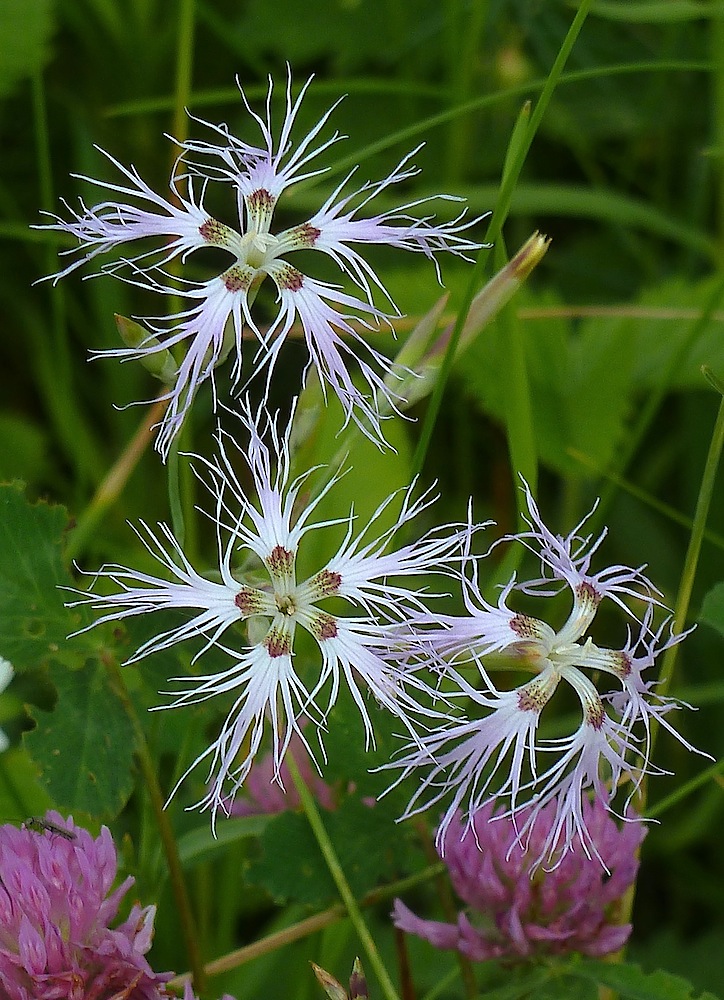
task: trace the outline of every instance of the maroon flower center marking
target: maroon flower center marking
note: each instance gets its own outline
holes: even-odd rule
[[[576,589],[576,595],[583,604],[588,604],[596,609],[601,600],[601,596],[590,582],[584,581]]]
[[[278,285],[281,289],[297,292],[303,287],[304,281],[304,277],[300,271],[288,264],[284,268],[279,271],[276,276]]]
[[[320,598],[330,596],[336,594],[341,586],[342,578],[339,573],[325,569],[323,569],[312,579],[311,586]]]
[[[275,199],[268,190],[261,188],[252,192],[247,198],[247,203],[248,209],[251,214],[265,214],[273,210],[275,203]]]
[[[616,652],[617,669],[618,677],[626,678],[632,673],[632,661],[629,655],[623,651]]]
[[[523,639],[530,639],[538,637],[537,621],[528,616],[520,614],[516,614],[509,622],[509,628]]]
[[[251,614],[261,609],[260,594],[252,588],[242,587],[234,598],[234,602],[238,609],[244,614]]]
[[[276,658],[290,653],[291,647],[289,637],[286,633],[280,630],[272,628],[268,632],[263,643],[271,658]]]
[[[314,246],[321,234],[321,230],[313,226],[309,223],[305,223],[295,228],[293,240],[298,248],[308,248]]]
[[[338,633],[338,629],[336,619],[332,616],[325,613],[319,613],[315,618],[313,623],[314,633],[318,640],[328,640],[336,637]]]
[[[206,242],[213,245],[222,246],[227,246],[233,231],[227,226],[214,218],[210,217],[199,226],[199,233]]]
[[[587,723],[596,730],[600,730],[603,724],[605,717],[605,711],[602,703],[599,699],[598,702],[587,705],[585,714]]]
[[[294,563],[294,553],[279,545],[278,545],[273,548],[266,561],[270,572],[274,575],[290,575],[293,569]]]
[[[526,712],[534,712],[539,713],[545,707],[553,692],[549,683],[542,683],[538,680],[531,682],[518,692],[517,696],[518,706],[518,710]]]
[[[221,275],[221,279],[228,292],[235,293],[248,290],[251,283],[252,275],[250,269],[241,267],[234,265]]]

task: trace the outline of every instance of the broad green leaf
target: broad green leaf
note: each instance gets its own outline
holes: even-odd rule
[[[110,681],[106,669],[96,661],[90,659],[83,669],[72,671],[57,662],[51,666],[50,676],[58,692],[58,700],[53,713],[34,708],[30,711],[37,727],[24,736],[24,743],[40,771],[41,782],[59,805],[95,816],[112,817],[118,814],[130,794],[133,785],[132,770],[135,739],[132,725]]]
[[[253,884],[263,887],[277,903],[282,903],[291,900],[319,907],[335,898],[336,888],[308,822],[303,814],[289,811],[273,818],[260,838],[261,858],[250,865],[246,879]]]
[[[203,825],[191,830],[179,837],[178,844],[179,856],[185,867],[202,861],[209,860],[212,856],[221,852],[229,844],[248,837],[257,837],[263,833],[269,822],[269,815],[251,815],[242,817],[235,817],[224,819],[217,824],[216,835],[212,832],[210,824],[205,816]]]
[[[724,582],[720,582],[713,587],[705,596],[702,604],[699,621],[716,629],[720,634],[724,635]]]
[[[615,991],[622,1000],[688,1000],[718,1000],[715,996],[708,992],[698,993],[689,981],[660,969],[650,973],[645,972],[637,965],[626,963],[610,963],[591,961],[583,961],[570,969],[574,974]]]
[[[298,812],[285,812],[271,820],[260,838],[262,857],[251,865],[247,876],[249,881],[266,889],[276,901],[290,900],[320,906],[337,898],[337,890],[305,815]],[[355,896],[359,898],[374,887],[390,870],[404,847],[400,833],[387,809],[378,805],[368,807],[357,797],[349,796],[335,812],[322,811],[322,817],[346,878]]]
[[[584,334],[571,343],[570,385],[566,394],[568,403],[569,446],[594,459],[599,466],[608,465],[621,442],[628,413],[633,384],[634,350],[633,321],[614,323],[602,336],[600,327],[593,336]]]
[[[72,585],[72,580],[61,562],[61,539],[67,523],[67,513],[63,507],[28,503],[18,485],[2,485],[0,490],[0,655],[11,661],[18,671],[43,665],[52,656],[63,656],[67,636],[77,625],[77,618],[64,607],[65,594],[59,587]]]
[[[356,793],[361,797],[380,797],[396,778],[398,772],[393,769],[380,769],[387,763],[403,748],[405,738],[400,736],[405,727],[387,711],[378,706],[370,699],[367,703],[375,735],[375,746],[366,747],[363,723],[357,706],[347,692],[342,692],[329,718],[329,730],[323,738],[328,761],[323,770],[324,777],[331,783],[339,782],[343,785],[354,779]],[[392,792],[382,800],[386,808],[396,815],[402,812],[408,797],[407,789],[403,788]]]
[[[54,3],[50,0],[0,0],[0,38],[2,42],[2,58],[0,62],[0,96],[9,93],[18,81],[33,74],[43,66],[49,54],[49,42],[54,26]]]
[[[53,805],[53,801],[39,780],[37,765],[22,747],[12,747],[0,755],[0,822],[21,822],[31,815],[40,815]]]

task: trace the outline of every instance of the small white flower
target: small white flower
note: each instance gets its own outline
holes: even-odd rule
[[[82,202],[70,221],[54,216],[55,222],[45,227],[71,234],[78,239],[81,256],[56,274],[55,281],[99,255],[142,240],[144,248],[103,266],[100,270],[165,295],[185,295],[187,306],[173,316],[147,319],[149,337],[139,345],[102,352],[123,359],[142,359],[183,343],[186,352],[166,397],[169,403],[156,444],[164,460],[198,388],[235,347],[232,381],[237,384],[241,375],[243,330],[247,326],[260,341],[254,373],[266,372],[267,389],[281,347],[296,320],[301,326],[311,365],[318,370],[323,387],[329,384],[340,400],[347,421],[353,420],[369,438],[382,445],[380,399],[394,411],[401,400],[384,382],[393,365],[365,341],[358,329],[377,327],[398,314],[384,286],[355,245],[381,244],[421,253],[437,263],[435,254],[445,251],[464,257],[482,245],[462,235],[479,220],[464,220],[464,212],[450,222],[437,224],[409,213],[436,199],[419,199],[367,218],[357,218],[384,189],[407,182],[418,173],[408,153],[386,179],[343,194],[351,173],[309,220],[273,234],[271,227],[279,197],[294,184],[325,171],[310,164],[342,138],[337,132],[322,142],[318,138],[336,104],[294,145],[292,130],[311,77],[293,101],[290,72],[287,85],[286,109],[278,141],[274,139],[271,109],[272,84],[270,79],[265,118],[252,111],[242,91],[245,106],[261,132],[262,144],[252,145],[233,136],[226,126],[202,123],[216,132],[220,142],[185,141],[170,182],[171,199],[156,194],[135,171],[105,153],[128,183],[117,184],[80,177],[121,197],[89,208]],[[178,281],[165,270],[166,265],[210,246],[228,252],[228,266],[206,282]],[[361,293],[351,295],[339,286],[307,276],[292,263],[289,256],[302,249],[322,252]],[[210,216],[203,205],[207,185],[215,181],[230,182],[235,190],[238,217],[233,227]],[[277,313],[264,333],[251,314],[258,287],[268,277],[276,287]],[[370,395],[357,388],[347,365],[351,361],[365,380]],[[375,305],[375,289],[393,306],[391,314]]]
[[[219,581],[207,579],[191,565],[167,526],[161,523],[156,532],[143,522],[136,533],[169,577],[158,577],[118,565],[107,565],[97,573],[117,586],[117,592],[102,596],[86,591],[75,604],[86,604],[105,612],[96,624],[169,608],[190,609],[189,620],[146,641],[128,662],[199,635],[206,641],[197,658],[213,644],[235,657],[231,666],[216,674],[172,679],[187,684],[169,707],[179,707],[233,692],[235,700],[217,740],[190,766],[210,757],[210,789],[200,806],[226,810],[248,773],[267,724],[271,727],[276,778],[293,732],[309,750],[302,724],[306,718],[322,728],[344,682],[361,713],[368,745],[374,735],[366,701],[367,691],[411,730],[410,715],[433,711],[418,704],[416,694],[434,695],[414,671],[401,664],[402,623],[425,610],[431,596],[422,582],[429,573],[448,572],[467,544],[468,525],[431,532],[416,541],[394,548],[394,535],[434,502],[429,492],[413,501],[412,488],[387,498],[364,529],[356,531],[353,515],[331,523],[347,523],[347,532],[336,553],[317,572],[299,581],[296,556],[306,534],[331,524],[311,520],[321,498],[336,483],[333,478],[321,495],[298,506],[300,490],[307,476],[290,481],[289,425],[281,434],[276,420],[261,412],[254,417],[246,404],[240,415],[251,440],[242,455],[252,479],[256,500],[250,500],[233,467],[230,436],[219,432],[219,457],[212,461],[199,458],[198,473],[215,500],[212,516],[217,533]],[[295,658],[295,636],[299,627],[311,635],[318,649],[317,663]],[[375,536],[374,525],[388,505],[402,501],[395,525]],[[254,558],[266,579],[260,583],[258,574],[241,574],[233,567]],[[244,639],[236,623],[246,623],[247,643]]]

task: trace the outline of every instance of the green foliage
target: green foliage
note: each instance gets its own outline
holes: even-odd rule
[[[285,812],[271,819],[259,839],[261,858],[250,865],[247,876],[251,883],[263,887],[278,903],[292,901],[320,907],[336,900],[339,895],[305,815],[293,812]],[[323,820],[346,878],[356,897],[360,898],[381,881],[389,880],[404,850],[389,808],[382,804],[366,805],[356,794],[346,797],[335,812],[323,812]],[[294,851],[288,850],[293,843]]]
[[[49,43],[55,22],[53,0],[23,0],[22,4],[14,0],[0,0],[0,37],[2,41],[3,56],[0,62],[0,97],[7,95],[22,79],[30,77],[41,69],[50,56]]]
[[[724,637],[724,581],[713,587],[705,596],[699,616],[699,620],[715,629]]]
[[[611,963],[583,961],[573,967],[574,974],[599,986],[606,987],[616,992],[620,997],[632,1000],[707,1000],[717,1000],[713,994],[705,991],[700,993],[685,979],[660,970],[650,973],[644,972],[639,966],[626,963]]]
[[[61,588],[72,586],[72,581],[62,562],[62,536],[67,524],[67,514],[64,508],[43,503],[32,505],[27,502],[20,487],[0,485],[0,632],[3,656],[11,661],[17,670],[33,669],[46,663],[51,658],[65,657],[67,635],[79,617],[70,615],[64,606],[66,596]]]
[[[67,809],[105,818],[117,816],[134,787],[132,770],[135,735],[123,703],[110,683],[106,667],[90,660],[82,669],[70,671],[62,664],[51,664],[50,674],[58,693],[58,701],[53,712],[32,709],[36,728],[25,735],[25,744],[40,773],[40,779],[54,801]]]
[[[163,796],[217,735],[238,691],[184,709],[147,713],[170,700],[168,678],[204,676],[228,669],[233,653],[212,648],[195,661],[203,636],[111,673],[147,640],[177,626],[185,612],[144,614],[66,638],[93,621],[87,609],[64,607],[92,577],[76,578],[62,548],[74,520],[88,527],[78,564],[90,572],[106,560],[158,572],[124,521],[169,522],[167,475],[140,429],[146,410],[112,408],[156,391],[140,366],[111,359],[86,367],[87,351],[120,346],[112,314],[156,316],[163,308],[149,291],[102,277],[82,282],[92,264],[56,285],[33,283],[59,268],[55,235],[28,230],[40,210],[59,211],[58,198],[106,198],[69,173],[119,179],[91,145],[98,142],[165,194],[172,149],[161,133],[211,137],[182,107],[249,140],[255,133],[233,84],[235,73],[258,109],[270,74],[275,78],[274,115],[279,125],[286,60],[292,64],[294,94],[315,73],[293,142],[341,95],[347,95],[330,126],[351,137],[312,165],[332,169],[300,186],[279,207],[289,226],[308,216],[355,163],[362,165],[350,185],[384,176],[414,144],[423,173],[376,200],[379,211],[441,191],[461,194],[479,214],[501,202],[501,171],[524,100],[537,101],[579,4],[567,0],[380,3],[375,0],[210,0],[173,5],[153,0],[0,0],[0,115],[4,126],[0,260],[2,411],[0,415],[0,479],[28,486],[0,485],[0,652],[19,674],[0,697],[11,748],[0,756],[0,816],[17,823],[54,805],[111,825],[143,904],[159,904],[153,967],[186,970],[189,961],[146,778],[134,765],[143,737]],[[518,246],[537,228],[553,237],[549,254],[505,312],[460,359],[446,392],[422,479],[437,479],[442,497],[419,527],[463,517],[471,493],[476,518],[496,517],[501,534],[515,525],[516,441],[525,431],[525,460],[539,475],[541,501],[555,530],[566,531],[603,495],[592,529],[610,525],[605,552],[611,563],[644,564],[674,606],[716,402],[701,375],[702,364],[724,376],[721,248],[724,242],[724,5],[717,0],[595,0],[524,162],[496,254]],[[657,740],[655,763],[678,774],[667,788],[688,790],[684,808],[666,807],[645,841],[633,915],[635,964],[576,960],[473,966],[477,989],[488,1000],[594,1000],[604,988],[630,1000],[708,1000],[724,991],[719,941],[724,930],[723,802],[714,781],[701,788],[701,763],[667,737]],[[166,815],[186,876],[204,959],[235,952],[337,900],[339,896],[304,814],[220,818],[215,838],[206,815],[182,811],[206,792],[207,772],[202,764],[183,783]],[[368,699],[377,743],[367,749],[358,709],[344,691],[326,723],[324,777],[340,792],[340,807],[322,818],[356,897],[429,865],[435,815],[396,824],[412,790],[402,785],[369,807],[363,799],[381,796],[397,772],[386,768],[406,739],[404,728]],[[411,421],[387,421],[392,450],[384,452],[344,431],[336,403],[323,410],[319,399],[293,456],[295,475],[320,464],[349,470],[316,511],[321,518],[345,518],[353,504],[359,529],[390,492],[406,487],[427,404],[415,406]],[[724,756],[721,683],[723,508],[714,502],[692,599],[702,625],[676,652],[688,699],[701,711],[671,713],[693,743]],[[280,990],[312,1000],[311,958],[343,981],[361,944],[349,920],[235,968],[207,992],[251,1000]],[[402,312],[397,343],[386,329],[369,334],[374,346],[392,356],[415,321],[441,294],[429,259],[363,247]],[[457,998],[464,992],[456,957],[411,938],[412,977],[430,997]],[[182,490],[190,557],[201,573],[215,570],[214,524],[193,509],[207,502],[188,476]],[[297,342],[283,356],[271,388],[273,406],[285,411],[299,388],[303,353]],[[299,574],[317,570],[336,548],[345,525],[308,533],[300,557]],[[183,449],[210,452],[211,390],[199,392]],[[397,958],[386,904],[362,912],[392,978]],[[440,260],[452,321],[468,281],[470,264]],[[317,666],[317,650],[300,642],[295,665],[307,683]],[[431,884],[419,889],[426,917],[449,920]],[[231,651],[247,642],[241,627],[223,635]],[[228,402],[228,368],[218,371],[217,398]],[[438,202],[432,210],[450,219],[460,206]],[[384,996],[365,960],[373,1000]],[[256,343],[247,344],[245,376],[255,362]],[[379,529],[394,523],[395,504],[380,518]],[[299,410],[315,396],[312,376]],[[306,484],[317,489],[326,473],[319,471]],[[620,637],[619,620],[601,624]],[[455,593],[443,606],[461,610]]]

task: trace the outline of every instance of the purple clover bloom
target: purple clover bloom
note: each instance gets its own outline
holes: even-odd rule
[[[337,104],[331,107],[309,133],[294,144],[292,132],[309,80],[293,100],[289,72],[284,120],[276,142],[272,124],[270,79],[265,118],[252,111],[242,91],[245,107],[262,133],[260,146],[237,139],[226,126],[203,123],[215,132],[219,142],[180,142],[181,152],[170,181],[171,198],[156,194],[132,167],[126,167],[102,150],[127,182],[113,183],[78,175],[80,179],[111,192],[111,198],[89,208],[82,201],[77,212],[65,204],[72,217],[70,221],[54,215],[55,222],[44,227],[77,237],[81,256],[54,275],[56,281],[97,256],[142,241],[142,248],[102,266],[101,271],[167,296],[185,295],[187,306],[174,315],[147,319],[148,337],[138,345],[101,352],[118,358],[143,360],[181,344],[186,352],[166,396],[169,402],[156,445],[164,460],[199,386],[235,348],[232,382],[239,384],[243,330],[246,325],[260,341],[253,374],[266,371],[267,388],[281,348],[295,321],[300,322],[311,365],[339,397],[347,422],[352,419],[369,438],[382,445],[380,401],[395,411],[401,399],[385,384],[385,375],[395,370],[386,357],[368,344],[357,328],[377,328],[399,314],[384,286],[356,246],[379,244],[422,253],[437,265],[436,254],[445,251],[464,257],[482,246],[463,234],[479,220],[464,220],[464,211],[450,222],[439,223],[411,214],[436,198],[421,198],[368,217],[357,218],[383,190],[407,182],[419,172],[410,162],[415,149],[385,179],[343,194],[351,173],[309,220],[277,233],[270,231],[278,200],[291,186],[325,171],[311,163],[342,138],[336,131],[324,141],[318,138]],[[220,248],[229,254],[228,266],[219,274],[203,282],[174,279],[166,266],[208,247]],[[330,258],[360,295],[301,272],[288,258],[298,250],[316,250]],[[237,198],[236,228],[210,216],[203,205],[207,188],[213,181],[231,183]],[[277,314],[263,333],[250,311],[259,287],[268,276],[276,288]],[[370,393],[359,391],[347,366],[350,360],[359,369]],[[375,303],[376,292],[386,300],[393,312],[386,312]],[[461,200],[441,195],[437,199]]]
[[[471,573],[462,577],[467,616],[417,616],[411,626],[426,630],[427,649],[438,653],[440,671],[451,679],[470,704],[469,716],[454,719],[416,739],[390,767],[402,769],[396,784],[413,773],[418,783],[405,812],[405,818],[449,800],[436,836],[439,848],[450,842],[447,833],[461,809],[466,824],[492,803],[504,804],[523,847],[539,822],[546,822],[545,835],[536,834],[540,862],[560,859],[579,841],[584,850],[602,859],[594,831],[588,828],[585,804],[589,793],[609,809],[623,779],[631,780],[630,802],[644,775],[664,773],[650,762],[650,725],[655,718],[689,750],[695,749],[671,726],[666,716],[682,703],[656,694],[655,681],[642,677],[662,651],[682,640],[685,634],[665,634],[669,618],[654,632],[651,625],[656,608],[662,607],[657,592],[640,568],[617,565],[592,574],[589,565],[606,532],[594,540],[579,533],[583,522],[566,537],[555,536],[545,526],[526,485],[529,530],[503,539],[520,541],[540,558],[542,577],[518,584],[514,577],[502,591],[496,606],[489,603],[481,592],[478,563],[470,559]],[[547,739],[537,736],[541,715],[563,681],[578,697],[581,713],[579,726],[570,735]],[[637,624],[624,647],[617,650],[598,647],[587,633],[603,600],[613,601]],[[542,620],[509,608],[508,600],[518,593],[550,598],[564,589],[570,592],[572,606],[566,622],[557,630]],[[507,668],[534,674],[532,678],[510,690],[498,690],[484,661],[492,655]],[[466,663],[473,669],[475,686],[459,672]],[[615,689],[599,692],[600,677],[609,678]],[[644,608],[639,618],[627,602],[635,600]]]
[[[234,664],[216,674],[172,679],[187,684],[168,708],[194,704],[231,692],[236,699],[216,741],[197,758],[183,777],[197,764],[210,758],[209,791],[198,805],[212,810],[214,823],[218,809],[228,812],[233,797],[246,779],[268,723],[271,727],[275,778],[278,782],[282,760],[294,733],[311,754],[302,726],[307,719],[321,730],[344,682],[362,715],[368,746],[373,740],[373,727],[367,704],[367,693],[413,731],[410,719],[417,712],[436,713],[420,704],[417,696],[435,694],[401,656],[402,623],[425,610],[434,594],[427,589],[429,573],[452,573],[467,544],[470,525],[444,526],[397,548],[391,547],[397,531],[414,520],[435,501],[429,491],[412,501],[415,484],[386,498],[366,526],[356,530],[354,514],[329,522],[311,520],[320,500],[336,484],[334,477],[316,497],[298,503],[307,475],[290,481],[290,420],[284,432],[264,410],[253,416],[247,404],[239,414],[250,439],[244,452],[229,435],[218,434],[219,456],[214,460],[199,459],[199,475],[214,499],[213,519],[217,536],[218,580],[205,577],[192,566],[168,527],[160,523],[156,533],[143,521],[136,534],[167,575],[155,576],[120,565],[107,565],[93,576],[107,578],[118,590],[104,595],[81,591],[80,603],[105,612],[95,624],[171,608],[188,609],[188,621],[148,640],[126,661],[130,663],[195,636],[205,641],[196,658],[213,645],[234,656]],[[335,554],[319,570],[300,582],[297,578],[297,554],[305,535],[333,524],[347,524],[346,533]],[[298,672],[294,654],[296,629],[306,630],[316,644],[319,660],[305,680]],[[253,482],[252,501],[236,473],[232,459],[239,451]],[[375,535],[375,522],[392,503],[401,506],[395,524]],[[336,605],[328,610],[324,605],[333,597]],[[245,626],[247,642],[237,627]],[[231,563],[244,564],[241,572]]]
[[[619,950],[628,940],[632,925],[617,922],[618,906],[637,875],[639,846],[647,831],[640,823],[624,822],[620,829],[599,799],[584,801],[583,814],[587,830],[596,843],[603,868],[576,836],[551,871],[538,868],[538,857],[549,849],[543,831],[555,823],[555,807],[552,803],[544,807],[525,848],[520,843],[509,817],[496,814],[494,805],[490,802],[475,813],[471,824],[455,815],[446,828],[444,857],[454,889],[470,909],[459,914],[456,925],[418,918],[398,898],[393,911],[395,926],[427,940],[439,949],[454,949],[474,961],[493,959],[517,960],[576,952],[597,958]],[[523,823],[529,810],[523,810],[520,818]]]
[[[125,921],[111,928],[121,902],[134,880],[130,876],[113,891],[117,870],[116,850],[109,830],[105,826],[96,840],[86,831],[52,811],[46,815],[52,825],[46,830],[0,825],[0,994],[8,1000],[55,1000],[60,997],[108,1000],[121,995],[128,1000],[156,1000],[167,995],[163,984],[172,978],[172,973],[155,974],[144,957],[152,942],[155,907],[134,905]],[[67,830],[68,837],[55,830]]]

